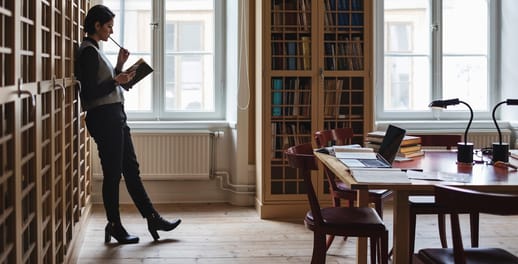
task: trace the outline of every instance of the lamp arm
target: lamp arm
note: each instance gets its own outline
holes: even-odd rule
[[[496,113],[496,109],[501,105],[505,103],[507,103],[507,101],[502,101],[495,105],[492,112],[492,118],[497,130],[499,138],[499,142],[500,146],[502,143],[502,137],[500,129],[496,120],[495,113]]]
[[[473,118],[473,111],[470,105],[463,101],[460,101],[459,99],[459,103],[461,103],[465,105],[469,108],[470,112],[470,119],[466,128],[464,136],[464,142],[466,146],[467,144],[467,137],[468,131],[471,125]]]

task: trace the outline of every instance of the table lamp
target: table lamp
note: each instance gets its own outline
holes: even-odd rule
[[[467,141],[467,134],[473,119],[473,111],[470,105],[465,102],[460,100],[458,99],[439,100],[435,100],[430,103],[429,107],[433,108],[437,108],[446,109],[450,105],[456,105],[461,103],[465,105],[469,108],[470,112],[470,119],[466,128],[464,135],[464,142],[458,142],[457,146],[458,150],[457,155],[457,161],[463,163],[473,163],[473,143]]]
[[[502,136],[501,131],[496,120],[495,115],[496,110],[499,106],[503,104],[512,105],[518,105],[518,99],[507,99],[507,100],[499,102],[493,109],[492,114],[493,121],[497,129],[498,134],[499,138],[499,142],[494,142],[492,146],[492,150],[493,156],[492,161],[494,162],[499,161],[508,162],[509,143],[502,143]]]

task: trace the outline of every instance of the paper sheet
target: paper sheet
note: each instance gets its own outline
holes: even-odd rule
[[[400,170],[378,170],[380,169],[365,170],[359,169],[361,170],[351,170],[351,175],[355,178],[357,182],[362,183],[399,183],[403,184],[410,183],[410,181],[407,176],[405,172]]]

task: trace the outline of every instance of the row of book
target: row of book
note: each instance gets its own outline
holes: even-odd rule
[[[272,41],[272,68],[275,70],[311,70],[311,50],[309,37],[303,36],[300,41],[289,41],[285,42],[281,41]],[[359,37],[355,37],[352,42],[348,39],[343,40],[343,42],[328,42],[324,43],[325,55],[325,70],[363,70],[364,66],[363,59],[363,46]]]
[[[361,12],[363,8],[362,5],[362,0],[324,0],[326,10],[326,14],[324,17],[324,24],[326,29],[331,29],[336,25],[338,30],[345,29],[344,26],[363,26],[363,13]]]
[[[272,158],[282,158],[283,150],[296,145],[311,141],[311,124],[308,122],[273,122],[271,127],[272,145]]]
[[[272,8],[272,30],[281,30],[284,28],[292,28],[294,26],[303,30],[308,30],[311,23],[311,4],[310,0],[290,1],[284,1],[274,0]]]
[[[326,70],[363,70],[364,66],[363,61],[363,46],[360,37],[354,37],[351,42],[348,37],[336,43],[330,42],[325,42],[324,46],[325,50],[325,64]]]
[[[310,0],[290,1],[282,1],[274,0],[272,8],[272,30],[279,30],[283,28],[280,26],[296,26],[308,30],[310,25],[311,15],[311,4]],[[324,0],[326,12],[324,19],[325,26],[363,26],[363,11],[362,0]]]
[[[408,135],[405,135],[401,143],[400,147],[398,151],[397,156],[405,158],[409,158],[416,157],[424,155],[421,145],[421,137]],[[368,133],[365,139],[365,147],[369,147],[374,149],[374,151],[379,150],[380,145],[385,135],[385,131],[374,131]]]
[[[311,98],[310,79],[306,78],[272,78],[272,116],[305,116],[309,117],[310,114]]]
[[[357,113],[363,113],[363,104],[364,92],[361,88],[359,89],[356,87],[361,87],[361,82],[358,83],[357,79],[344,79],[340,78],[336,79],[331,78],[324,81],[324,117],[348,116]]]
[[[311,51],[310,36],[301,36],[299,41],[289,40],[282,40],[282,38],[291,38],[294,36],[285,36],[277,34],[273,34],[272,37],[272,68],[275,70],[280,70],[284,69],[291,70],[309,70],[311,67]]]

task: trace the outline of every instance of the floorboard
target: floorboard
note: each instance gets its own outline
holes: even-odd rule
[[[161,238],[159,242],[154,242],[147,230],[146,222],[134,207],[126,205],[121,208],[122,221],[127,231],[140,237],[140,243],[131,245],[118,245],[113,238],[109,244],[104,244],[104,227],[106,222],[102,206],[94,205],[91,217],[88,221],[85,237],[79,252],[78,263],[85,264],[111,263],[116,264],[172,264],[177,263],[186,264],[195,263],[199,264],[258,263],[310,263],[313,237],[311,231],[304,227],[302,220],[261,220],[253,207],[240,207],[223,204],[183,204],[181,205],[161,205],[157,206],[163,217],[170,219],[178,217],[182,218],[182,224],[176,229],[170,232],[159,232]],[[518,217],[504,217],[481,215],[480,242],[482,246],[492,246],[503,247],[518,256]],[[436,217],[432,216],[418,216],[416,248],[439,246]],[[344,240],[337,237],[327,255],[326,263],[355,263],[355,239]],[[385,208],[385,224],[392,230],[392,212],[390,208]],[[465,230],[468,230],[468,217],[460,216]],[[465,245],[469,240],[469,231],[465,231]]]

